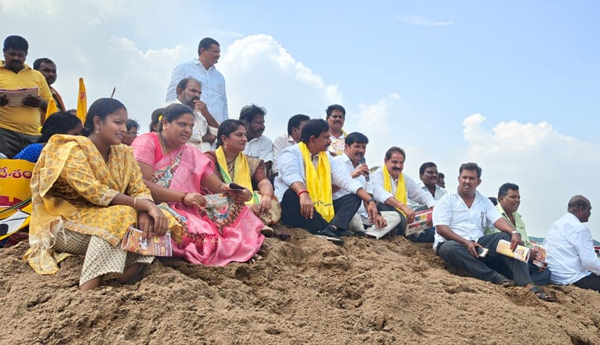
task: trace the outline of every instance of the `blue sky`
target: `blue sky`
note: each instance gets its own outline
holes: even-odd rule
[[[107,95],[117,86],[116,97],[125,103],[132,118],[138,119],[145,128],[152,110],[162,105],[171,70],[180,62],[195,58],[198,41],[208,35],[220,41],[223,55],[217,67],[226,77],[231,117],[237,116],[240,106],[253,102],[267,107],[267,135],[272,138],[284,132],[288,116],[301,112],[321,118],[327,105],[338,101],[348,109],[347,131],[361,130],[372,139],[367,157],[370,165],[380,165],[384,151],[393,144],[407,148],[406,172],[416,180],[419,164],[430,159],[451,176],[448,189],[456,188],[455,172],[462,161],[478,161],[484,169],[482,193],[493,196],[501,183],[511,181],[521,185],[523,200],[521,210],[533,236],[544,236],[552,222],[564,213],[569,196],[580,193],[599,203],[600,183],[593,173],[600,170],[600,140],[596,132],[600,125],[600,45],[596,36],[600,29],[595,17],[600,11],[600,3],[595,1],[417,1],[412,2],[304,1],[169,1],[91,0],[87,1],[3,0],[0,4],[0,37],[18,33],[30,40],[29,64],[38,56],[48,56],[58,63],[59,75],[56,86],[69,106],[74,106],[78,77],[85,77],[90,100]],[[589,225],[596,238],[600,238],[600,218],[593,215]]]

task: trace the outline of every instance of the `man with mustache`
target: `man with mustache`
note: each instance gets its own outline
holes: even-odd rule
[[[275,194],[281,202],[282,214],[281,221],[290,226],[303,228],[314,234],[340,245],[345,242],[339,237],[344,235],[349,226],[351,220],[361,205],[361,200],[367,204],[366,208],[370,221],[377,221],[377,209],[375,200],[366,192],[361,183],[351,178],[342,165],[332,160],[327,150],[331,142],[328,123],[321,119],[314,119],[306,122],[303,128],[300,142],[283,150],[279,158],[280,174],[275,179]],[[332,184],[349,193],[335,201],[332,196]]]
[[[343,154],[345,146],[345,138],[347,134],[343,129],[345,121],[345,116],[346,112],[343,106],[336,104],[334,104],[329,106],[326,110],[326,120],[329,126],[331,135],[331,144],[329,148],[329,152],[334,156]]]
[[[481,184],[481,175],[482,169],[475,163],[464,163],[459,167],[458,187],[456,191],[450,192],[440,199],[433,212],[433,223],[436,228],[435,242],[433,247],[437,254],[448,264],[467,272],[476,278],[506,287],[515,285],[523,286],[531,291],[539,298],[546,301],[554,300],[533,284],[527,263],[497,253],[496,248],[500,240],[510,241],[512,251],[518,245],[523,243],[522,236],[509,221],[502,217],[490,200],[479,193],[476,189]],[[491,267],[497,260],[501,260],[512,275],[513,281]],[[484,235],[484,227],[492,225],[501,231],[490,235]],[[484,248],[488,250],[486,255],[483,255]]]
[[[348,135],[345,140],[345,150],[344,154],[334,157],[334,161],[339,163],[345,168],[347,173],[355,180],[359,182],[367,193],[372,194],[372,183],[369,175],[370,171],[366,163],[365,158],[366,150],[369,140],[364,134],[357,132],[353,132]],[[359,234],[364,234],[378,238],[383,237],[398,225],[401,220],[397,212],[389,211],[385,211],[376,215],[373,221],[369,218],[364,202],[360,207],[352,219],[349,230]],[[333,199],[338,200],[350,194],[348,192],[335,186],[333,190],[337,190],[333,195]]]
[[[244,106],[241,110],[239,120],[246,126],[246,134],[248,141],[244,153],[252,157],[262,159],[265,164],[267,175],[269,175],[271,170],[273,159],[273,143],[269,138],[263,135],[265,128],[265,122],[264,118],[266,114],[266,109],[253,104],[252,105]]]
[[[225,80],[223,76],[215,67],[220,57],[220,46],[218,42],[212,38],[206,37],[201,40],[198,47],[198,58],[191,61],[182,63],[175,68],[172,73],[171,80],[168,87],[166,99],[167,102],[173,101],[178,97],[176,92],[178,83],[183,79],[188,77],[192,77],[199,81],[204,88],[200,98],[206,105],[208,110],[215,120],[219,123],[229,118],[228,111]],[[207,134],[202,141],[213,143],[217,136]]]
[[[16,90],[24,88],[37,88],[38,92],[35,96],[29,95],[23,99],[22,104],[18,106],[8,106],[9,100],[6,95],[0,96],[0,152],[11,158],[25,147],[37,141],[40,135],[39,128],[47,107],[47,102],[52,96],[46,80],[42,74],[25,64],[29,46],[27,41],[21,36],[9,36],[5,39],[3,48],[4,60],[0,62],[0,89],[11,90]]]
[[[57,90],[52,87],[57,78],[57,68],[55,63],[51,60],[47,58],[39,58],[34,61],[33,69],[39,71],[44,76],[49,87],[58,109],[63,112],[67,110],[61,97]]]
[[[543,267],[536,266],[533,262],[536,258],[537,252],[534,248],[527,234],[525,225],[518,210],[520,203],[520,194],[518,185],[511,183],[504,183],[499,189],[497,198],[498,202],[496,208],[503,218],[510,222],[517,230],[521,235],[525,247],[530,248],[530,258],[528,264],[530,276],[535,284],[540,286],[547,285],[550,280],[550,271]],[[488,227],[484,233],[488,235],[500,232],[501,231],[493,227]]]
[[[184,104],[192,109],[194,114],[194,126],[192,136],[187,141],[203,152],[212,150],[212,143],[216,137],[218,129],[219,123],[210,113],[206,104],[201,100],[202,88],[201,83],[196,79],[192,77],[181,79],[177,86],[177,99],[164,105],[163,108],[174,103]]]
[[[407,224],[413,222],[415,217],[415,213],[407,204],[409,199],[431,208],[436,205],[436,200],[428,193],[417,187],[416,182],[405,174],[403,172],[406,154],[403,149],[394,146],[387,150],[384,160],[384,165],[371,175],[373,186],[374,197],[378,204],[379,211],[394,211],[398,212],[401,218],[401,222],[396,228],[394,234],[404,234]]]

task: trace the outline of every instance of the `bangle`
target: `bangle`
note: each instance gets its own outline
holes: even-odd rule
[[[303,194],[305,193],[310,195],[308,191],[307,190],[303,190],[297,193],[298,198],[299,197]]]
[[[245,201],[247,202],[253,199],[254,197],[254,195],[252,191],[250,197],[250,198]]]
[[[136,206],[137,200],[139,198],[135,197],[134,197],[133,204],[133,208],[136,209]]]
[[[184,200],[185,198],[188,193],[186,191],[181,198],[181,203],[185,205]]]
[[[520,232],[519,233],[516,229],[515,231],[512,231],[511,234],[512,235],[518,234],[521,235]]]
[[[263,197],[266,196],[270,197],[272,200],[274,197],[274,195],[270,194],[268,194],[264,193],[266,194],[261,194]]]

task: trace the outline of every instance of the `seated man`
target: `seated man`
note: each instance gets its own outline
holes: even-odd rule
[[[338,104],[334,104],[329,106],[326,110],[326,120],[330,128],[330,132],[331,134],[330,138],[332,143],[329,148],[329,151],[332,156],[340,155],[344,153],[345,142],[345,138],[347,134],[343,129],[345,122],[345,118],[346,112],[344,107]]]
[[[368,138],[362,133],[354,132],[345,137],[345,153],[334,158],[334,161],[339,162],[353,179],[360,182],[362,186],[368,193],[372,193],[372,188],[369,176],[370,171],[365,162],[366,147],[368,143]],[[350,230],[360,234],[364,233],[372,237],[380,238],[388,233],[398,225],[401,220],[399,214],[393,211],[385,211],[377,214],[374,222],[369,219],[367,211],[363,203],[361,205],[358,212],[354,215],[350,224]],[[334,201],[350,194],[346,191],[336,187],[333,190],[339,189],[333,195]],[[366,231],[364,227],[369,227]]]
[[[397,234],[403,234],[406,229],[407,223],[412,223],[415,217],[415,213],[411,208],[407,206],[408,199],[413,200],[430,208],[436,205],[436,200],[428,193],[418,187],[414,180],[403,173],[405,158],[405,151],[398,147],[392,147],[385,153],[384,165],[372,174],[373,189],[374,199],[378,202],[377,206],[380,211],[398,211],[401,217],[401,222],[396,228]],[[433,229],[429,233],[423,232],[419,235],[418,242],[433,242]]]
[[[418,182],[417,186],[426,192],[429,192],[436,201],[440,199],[444,195],[447,193],[446,191],[437,185],[438,180],[438,176],[437,165],[432,162],[427,162],[422,164],[419,170],[420,182]],[[409,200],[409,207],[416,211],[426,208],[426,207],[412,200]]]
[[[521,235],[525,247],[530,248],[530,258],[528,263],[529,271],[533,283],[539,286],[547,285],[550,280],[550,271],[544,268],[546,267],[541,268],[533,264],[533,262],[536,258],[537,253],[529,239],[527,234],[525,225],[520,215],[517,211],[520,205],[520,197],[519,188],[516,184],[510,183],[505,183],[499,189],[496,208],[503,218],[510,222],[517,230]],[[490,235],[501,231],[493,227],[488,227],[485,231],[485,235]]]
[[[505,219],[500,214],[489,200],[476,191],[481,182],[481,169],[476,163],[465,163],[460,166],[457,190],[449,193],[440,199],[433,211],[433,222],[436,229],[435,240],[433,248],[436,252],[446,263],[470,273],[475,278],[505,286],[519,285],[524,286],[534,292],[538,298],[549,301],[553,299],[532,283],[527,263],[497,253],[496,248],[499,240],[511,241],[511,249],[522,243],[521,234]],[[512,273],[514,282],[491,268],[487,265],[500,258]],[[483,231],[487,224],[492,224],[502,232],[490,235],[484,236]],[[481,248],[489,249],[484,258],[480,256]]]
[[[239,119],[246,126],[246,136],[248,141],[245,148],[244,153],[251,157],[263,160],[266,169],[267,177],[270,173],[273,160],[273,143],[269,138],[263,135],[265,128],[265,122],[264,118],[266,114],[266,110],[264,108],[251,104],[253,105],[244,106],[241,110]]]
[[[277,162],[279,156],[282,150],[290,146],[292,146],[300,142],[300,138],[303,125],[307,121],[311,119],[308,115],[298,114],[291,117],[288,121],[287,130],[287,134],[284,134],[276,138],[273,142],[273,153],[272,176],[276,176],[278,174],[279,170]]]
[[[377,209],[375,202],[358,181],[352,179],[343,167],[338,162],[333,162],[327,150],[331,142],[328,124],[323,119],[308,120],[303,127],[300,144],[283,149],[279,158],[280,174],[275,180],[275,194],[281,202],[282,212],[281,220],[290,226],[301,227],[314,234],[319,235],[338,244],[345,243],[339,237],[347,233],[351,219],[360,207],[361,199],[367,203],[367,210],[369,217],[374,222],[377,218]],[[351,193],[334,201],[332,197],[332,183]]]
[[[581,288],[594,290],[600,292],[600,261],[594,250],[593,241],[589,228],[582,223],[588,222],[591,212],[591,205],[589,200],[582,196],[578,195],[571,198],[568,204],[568,212],[553,224],[543,244],[547,252],[548,267],[551,272],[551,282],[562,285],[567,284],[573,284]]]

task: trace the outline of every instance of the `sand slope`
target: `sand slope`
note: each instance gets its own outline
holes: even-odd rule
[[[434,255],[429,244],[416,245],[401,238],[379,241],[361,238],[350,238],[344,247],[338,247],[299,230],[291,230],[294,238],[289,244],[268,238],[264,249],[265,259],[255,265],[231,264],[224,268],[193,266],[174,259],[157,261],[146,269],[144,279],[136,285],[123,286],[112,280],[94,292],[82,293],[76,289],[83,258],[73,257],[66,259],[57,275],[39,276],[20,258],[27,248],[26,244],[0,251],[0,325],[0,344],[364,344],[600,344],[600,294],[573,287],[547,287],[558,299],[555,303],[542,302],[522,288],[504,288],[470,278],[456,276],[445,270],[442,261]]]

